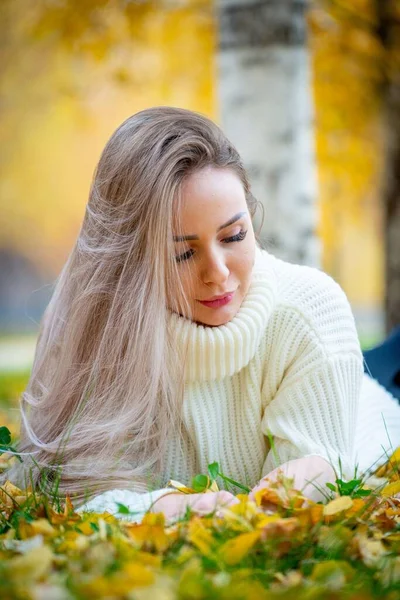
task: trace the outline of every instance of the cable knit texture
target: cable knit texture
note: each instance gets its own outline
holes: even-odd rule
[[[188,484],[195,473],[206,472],[209,463],[217,460],[223,473],[238,481],[253,487],[261,477],[286,461],[308,455],[322,455],[338,470],[340,457],[343,475],[349,477],[353,476],[356,457],[355,439],[361,386],[363,378],[362,356],[350,306],[340,286],[328,275],[314,268],[287,263],[258,248],[251,285],[239,311],[231,321],[220,327],[202,326],[171,312],[169,320],[169,330],[177,356],[184,366],[185,390],[183,409],[185,432],[180,439],[170,439],[164,463],[163,486],[172,478]],[[140,497],[141,509],[147,496],[125,491],[126,499],[134,503]],[[85,505],[88,510],[101,507],[102,495]],[[396,435],[400,437],[400,407],[394,418]],[[273,448],[269,447],[269,439],[273,439]],[[112,492],[107,492],[109,503]]]

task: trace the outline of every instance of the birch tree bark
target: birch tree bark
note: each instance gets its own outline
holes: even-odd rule
[[[316,179],[312,124],[313,116],[310,81],[310,67],[306,39],[305,13],[308,0],[219,0],[219,78],[220,124],[241,154],[250,175],[254,196],[263,203],[265,216],[260,235],[262,243],[276,255],[288,261],[316,266],[320,265],[320,245],[317,234]]]

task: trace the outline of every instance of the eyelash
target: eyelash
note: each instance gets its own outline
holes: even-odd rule
[[[243,230],[242,229],[239,233],[233,236],[226,238],[222,240],[221,239],[222,243],[229,243],[238,242],[242,241],[246,237],[247,231]],[[195,251],[191,249],[186,252],[176,257],[176,260],[178,263],[187,260],[193,256],[194,252]]]

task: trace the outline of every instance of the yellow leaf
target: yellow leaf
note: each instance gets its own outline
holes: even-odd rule
[[[233,530],[247,531],[248,527],[247,522],[255,518],[257,519],[263,516],[265,514],[258,510],[255,502],[249,499],[248,494],[238,494],[236,497],[239,502],[228,507],[223,511],[224,519],[228,523],[230,528]],[[243,525],[243,518],[245,522]]]
[[[143,551],[139,551],[135,557],[135,561],[136,560],[141,564],[152,567],[157,568],[161,568],[162,558],[160,555],[156,555]]]
[[[23,491],[7,480],[4,485],[1,486],[0,491],[0,510],[2,504],[8,507],[10,507],[16,504],[22,504],[25,499],[26,501],[26,496]]]
[[[72,552],[85,550],[89,546],[90,542],[88,537],[75,531],[67,531],[63,536],[61,543],[58,546],[58,552]]]
[[[350,496],[340,496],[330,502],[324,506],[323,511],[323,516],[330,516],[335,515],[351,508],[353,504],[353,501]]]
[[[188,532],[188,540],[205,556],[209,555],[212,551],[213,547],[213,538],[212,534],[209,529],[206,529],[203,523],[200,518],[195,518],[189,523]]]
[[[185,494],[192,494],[196,493],[194,489],[190,488],[179,482],[174,480],[170,480],[167,485],[167,487],[171,487]]]
[[[400,465],[400,445],[393,453],[388,461],[394,465]]]
[[[399,493],[400,493],[400,479],[399,481],[395,481],[389,484],[382,490],[381,495],[386,497],[391,496],[393,496]]]
[[[20,520],[18,524],[18,531],[21,539],[26,539],[34,536],[40,534],[46,537],[51,537],[57,534],[57,530],[51,525],[47,519],[41,518],[42,519],[37,519],[31,522],[30,523],[24,520]]]
[[[179,566],[189,562],[190,560],[196,556],[196,552],[194,548],[184,545],[180,550],[178,555],[176,556],[175,561],[175,565]]]
[[[394,518],[399,517],[399,521],[400,519],[400,506],[399,504],[397,508],[389,508],[385,511],[386,515],[390,518]]]
[[[111,575],[105,576],[98,576],[89,581],[86,581],[80,585],[79,590],[82,596],[89,598],[101,598],[106,597],[115,598],[126,597],[130,591],[138,587],[147,586],[151,585],[154,581],[154,575],[146,566],[132,562],[124,564],[121,569]]]
[[[207,491],[216,492],[220,491],[219,490],[218,486],[215,480],[213,480],[208,490]]]
[[[43,547],[33,549],[22,556],[18,556],[11,559],[5,564],[7,575],[10,579],[18,582],[35,581],[43,577],[49,570],[51,566],[53,558],[53,554],[49,547],[44,545]]]
[[[310,507],[310,515],[311,523],[314,525],[320,521],[321,521],[323,514],[323,508],[324,508],[321,504],[317,504]]]
[[[133,563],[127,563],[123,569],[123,577],[127,577],[131,582],[131,585],[138,586],[146,586],[151,584],[154,580],[154,574],[145,566],[141,564]],[[118,574],[117,580],[121,577],[121,574]]]
[[[295,517],[289,517],[287,518],[279,518],[275,520],[265,524],[263,528],[263,538],[267,537],[271,538],[278,537],[291,537],[295,532],[299,530],[301,525],[299,520]]]
[[[49,522],[53,525],[58,525],[68,523],[81,521],[81,515],[73,512],[73,510],[69,508],[68,502],[66,502],[64,512],[58,513],[53,507],[49,506],[47,509],[48,518]]]
[[[257,506],[259,506],[265,509],[274,510],[278,507],[295,509],[302,507],[306,499],[299,490],[293,489],[293,478],[286,477],[283,473],[278,473],[277,479],[270,481],[267,477],[262,481],[265,483],[259,484],[258,488],[254,495]]]
[[[398,447],[393,453],[385,464],[378,468],[374,475],[379,477],[383,477],[387,474],[393,469],[400,470],[400,447]]]
[[[354,569],[345,561],[328,560],[317,564],[314,567],[310,578],[315,581],[323,582],[333,589],[339,589],[344,586],[346,582],[352,579],[354,575]]]
[[[281,498],[277,492],[277,491],[271,488],[263,488],[255,493],[255,499],[257,506],[270,508],[270,505],[277,505],[281,504]]]
[[[309,506],[302,507],[294,510],[295,515],[299,522],[301,527],[305,528],[315,524],[323,520],[323,505],[319,504],[315,504],[311,502]]]
[[[256,526],[258,529],[262,529],[269,525],[271,523],[277,521],[281,519],[280,515],[276,513],[271,515],[262,515],[262,513],[261,513],[258,521]]]
[[[366,508],[366,504],[364,500],[360,498],[355,498],[351,507],[346,511],[345,515],[346,517],[355,516],[353,515],[359,516],[364,513],[364,512]]]
[[[140,524],[132,523],[128,523],[124,524],[124,528],[131,539],[137,542],[141,550],[146,550],[150,551],[154,549],[158,552],[164,552],[173,541],[173,536],[169,536],[164,529],[165,519],[163,514],[159,514],[147,513]]]
[[[89,521],[81,521],[76,527],[81,533],[85,535],[90,536],[94,534],[94,530]]]
[[[14,497],[23,495],[23,491],[19,488],[17,487],[8,480],[7,480],[0,490],[0,498],[3,494],[9,496],[11,496],[10,495]]]
[[[142,520],[142,524],[144,525],[151,526],[159,526],[164,527],[165,525],[165,517],[163,513],[151,513],[147,512],[144,516]]]
[[[234,565],[238,563],[247,555],[250,550],[260,538],[261,534],[261,531],[254,531],[242,534],[233,539],[227,541],[220,549],[221,558],[229,565]]]

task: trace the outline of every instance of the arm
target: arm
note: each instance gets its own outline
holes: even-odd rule
[[[240,502],[232,494],[226,491],[222,491],[211,493],[185,494],[178,492],[172,488],[163,488],[151,492],[139,493],[128,490],[122,490],[116,489],[105,492],[97,496],[76,510],[76,512],[91,512],[100,513],[107,512],[119,518],[134,522],[141,522],[146,512],[156,513],[163,512],[168,522],[172,522],[177,519],[183,517],[188,507],[198,514],[208,514],[221,507]],[[125,505],[129,509],[130,514],[118,513],[118,503]]]
[[[262,422],[263,432],[272,437],[273,443],[263,467],[263,476],[281,464],[291,460],[307,456],[319,456],[329,462],[338,473],[342,472],[347,477],[353,477],[355,462],[354,453],[354,440],[359,396],[362,374],[362,363],[355,357],[337,355],[310,372],[300,381],[284,389],[277,394],[266,410]]]
[[[282,375],[277,388],[271,391],[268,385],[268,372],[262,391],[265,396],[265,408],[262,420],[262,432],[273,441],[265,461],[261,475],[266,475],[280,465],[305,457],[319,457],[331,464],[339,475],[341,471],[346,479],[353,476],[355,463],[354,452],[355,430],[363,371],[362,356],[353,317],[346,296],[338,285],[329,276],[311,269],[305,269],[308,278],[298,284],[287,305],[280,307],[281,320],[277,323],[279,356],[282,366]],[[285,339],[278,339],[281,329],[284,333]]]
[[[76,512],[91,512],[100,513],[107,512],[125,520],[136,522],[140,522],[144,515],[159,498],[174,491],[172,488],[163,488],[155,491],[140,493],[128,490],[116,489],[105,492],[96,496],[77,509]],[[122,504],[128,508],[130,515],[118,513],[118,504]]]

